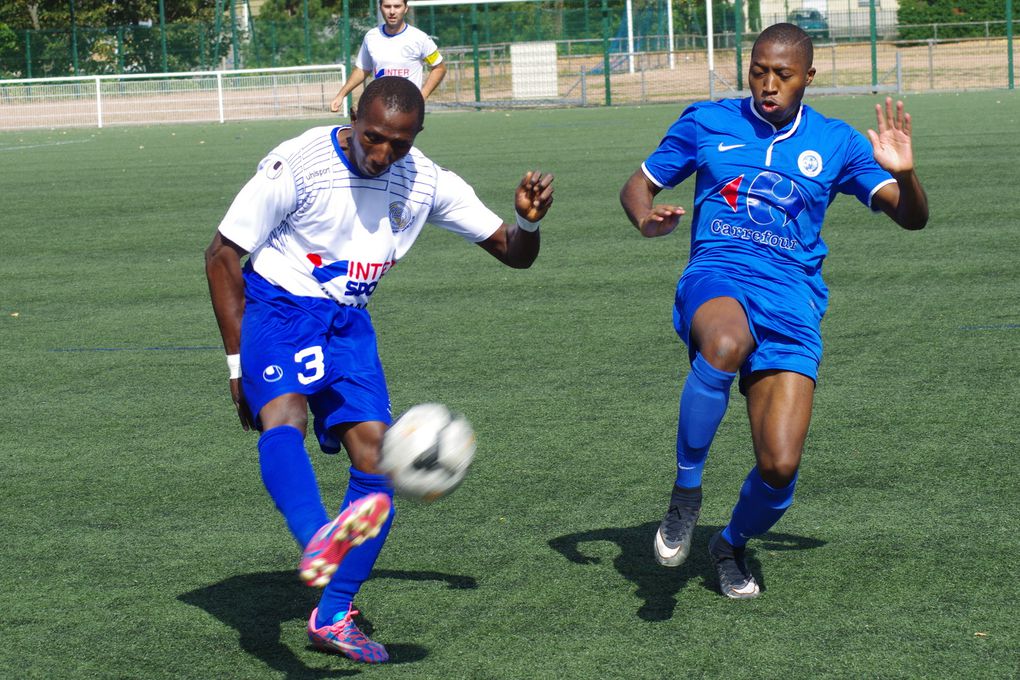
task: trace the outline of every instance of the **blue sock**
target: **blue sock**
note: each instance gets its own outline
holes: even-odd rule
[[[714,369],[699,352],[693,361],[680,398],[677,438],[677,472],[676,485],[685,488],[695,488],[701,485],[703,471],[709,448],[728,406],[730,388],[737,374]]]
[[[756,466],[749,473],[741,489],[739,499],[733,510],[730,522],[721,534],[733,547],[743,547],[752,536],[763,534],[776,524],[792,503],[798,472],[786,487],[778,489],[771,487],[762,479]]]
[[[286,425],[273,428],[263,433],[258,442],[260,468],[264,485],[285,519],[288,527],[302,550],[316,531],[329,520],[322,501],[316,477],[304,444],[304,436],[298,429]]]
[[[350,607],[354,597],[363,583],[367,580],[387,537],[395,514],[393,509],[378,535],[349,551],[325,589],[319,602],[316,624],[317,628],[332,623],[336,617],[344,615]],[[351,467],[349,486],[341,507],[341,511],[355,501],[372,493],[387,493],[392,500],[393,492],[388,478],[383,475],[365,473]]]

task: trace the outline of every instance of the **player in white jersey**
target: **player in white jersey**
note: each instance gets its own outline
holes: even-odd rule
[[[307,634],[315,646],[373,664],[389,659],[384,647],[366,637],[354,622],[353,598],[373,567],[391,524],[392,487],[376,466],[383,434],[391,421],[389,398],[367,304],[383,275],[400,261],[427,222],[459,234],[513,268],[528,268],[540,252],[538,224],[552,204],[553,176],[529,171],[515,189],[516,220],[509,225],[481,203],[468,183],[437,165],[412,146],[424,119],[424,98],[410,80],[383,76],[368,85],[348,126],[314,128],[272,150],[234,200],[205,254],[211,298],[230,366],[230,389],[243,429],[259,429],[259,461],[263,482],[303,552],[299,575],[310,585],[326,585],[318,606],[311,614]],[[345,448],[351,461],[349,486],[337,517],[329,521],[304,442],[310,408],[320,448],[330,454]]]
[[[406,0],[379,0],[379,5],[385,24],[370,29],[365,36],[351,73],[330,106],[331,111],[338,112],[345,97],[366,80],[369,74],[376,78],[384,76],[400,76],[410,80],[421,89],[423,96],[426,100],[445,77],[446,67],[436,44],[426,33],[406,23],[405,18],[408,8]],[[425,64],[429,67],[428,78],[423,80]]]

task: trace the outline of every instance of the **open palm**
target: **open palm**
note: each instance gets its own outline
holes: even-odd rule
[[[872,144],[874,156],[879,165],[891,173],[905,172],[914,169],[911,133],[911,116],[904,111],[903,101],[898,101],[894,109],[891,98],[886,98],[884,110],[880,104],[876,106],[877,123],[878,131],[870,129],[866,133]]]

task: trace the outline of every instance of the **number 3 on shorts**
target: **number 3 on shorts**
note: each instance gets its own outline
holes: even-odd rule
[[[304,364],[304,372],[297,373],[297,378],[302,385],[307,385],[320,379],[324,376],[324,359],[321,346],[313,346],[303,349],[294,355],[295,362]]]

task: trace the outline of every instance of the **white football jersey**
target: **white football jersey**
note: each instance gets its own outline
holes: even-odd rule
[[[250,253],[250,264],[263,278],[297,296],[329,297],[342,304],[365,306],[383,275],[406,254],[427,221],[476,243],[485,240],[499,228],[503,220],[480,202],[472,188],[456,174],[440,167],[415,148],[376,178],[361,176],[339,147],[337,132],[347,126],[314,128],[279,145],[260,162],[255,176],[240,190],[218,228],[222,235]]]
[[[423,61],[433,67],[442,62],[442,58],[435,42],[424,32],[406,23],[404,28],[400,33],[391,36],[384,32],[382,25],[372,28],[366,34],[355,62],[357,67],[371,74],[375,78],[386,76],[399,76],[412,80],[420,90],[423,83]]]

